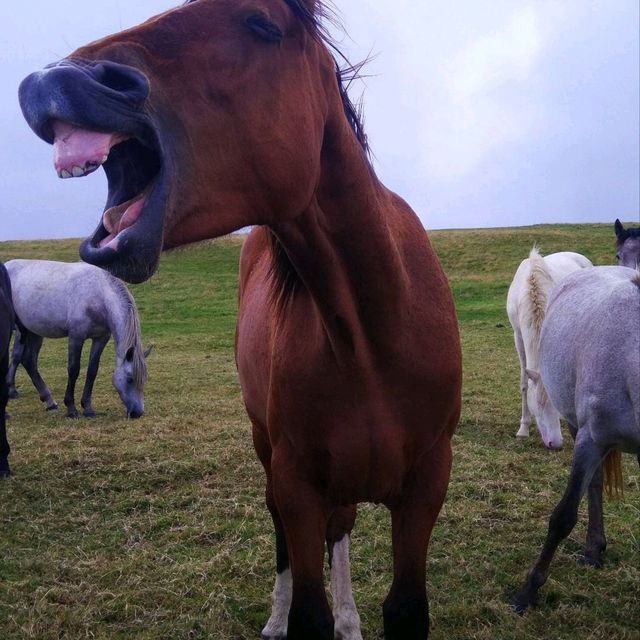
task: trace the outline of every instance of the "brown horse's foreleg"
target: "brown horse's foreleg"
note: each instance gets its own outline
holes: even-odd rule
[[[284,530],[273,493],[273,485],[271,475],[271,461],[272,451],[265,428],[257,421],[252,418],[252,433],[255,450],[265,470],[267,482],[265,494],[266,504],[273,520],[276,542],[276,578],[272,596],[272,608],[270,617],[261,634],[261,640],[285,640],[287,636],[287,625],[292,595],[292,580],[288,552]]]
[[[285,533],[292,576],[292,597],[287,629],[287,640],[334,640],[334,626],[333,617],[327,601],[323,579],[324,544],[329,516],[332,510],[314,488],[296,474],[289,472],[295,465],[287,459],[281,466],[275,460],[272,466],[274,497]]]
[[[81,398],[81,405],[83,409],[83,413],[85,417],[95,417],[95,412],[92,406],[92,395],[93,387],[99,367],[101,355],[110,337],[108,334],[105,338],[94,338],[92,341],[87,369],[86,379]]]
[[[443,435],[437,445],[421,460],[417,462],[414,471],[415,476],[404,490],[401,502],[390,507],[392,516],[393,569],[394,575],[391,589],[383,605],[385,640],[425,640],[429,634],[429,614],[426,590],[426,558],[428,545],[432,530],[445,498],[451,469],[451,444],[447,436]]]
[[[68,345],[68,380],[64,398],[64,403],[67,408],[67,417],[74,418],[78,418],[78,412],[75,403],[75,386],[80,370],[81,356],[84,340],[69,336]]]
[[[600,466],[604,453],[595,445],[589,434],[589,430],[585,427],[579,431],[577,435],[571,472],[568,483],[562,498],[554,510],[549,522],[548,532],[542,549],[537,561],[529,573],[527,579],[521,589],[516,593],[511,602],[511,606],[517,613],[522,615],[530,605],[535,604],[539,588],[546,582],[549,571],[549,567],[558,546],[572,531],[577,521],[579,504],[595,472]]]
[[[331,592],[333,600],[334,631],[336,640],[362,640],[360,625],[360,618],[355,603],[352,590],[349,553],[350,533],[354,525],[356,516],[356,504],[346,507],[339,507],[335,509],[330,518],[327,530],[327,542],[331,572]]]
[[[261,640],[285,640],[287,636],[287,625],[292,596],[292,579],[284,530],[281,519],[276,507],[269,469],[267,476],[266,503],[271,514],[274,526],[276,541],[276,578],[272,596],[272,608],[270,617],[261,634]]]

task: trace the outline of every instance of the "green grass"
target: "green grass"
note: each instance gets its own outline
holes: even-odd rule
[[[0,638],[256,639],[268,616],[274,557],[270,518],[263,502],[263,473],[253,453],[248,423],[242,407],[233,354],[239,238],[230,238],[168,253],[152,281],[132,288],[139,306],[145,341],[155,343],[145,401],[147,413],[141,420],[129,422],[110,382],[114,359],[112,345],[105,353],[94,396],[97,419],[68,421],[62,411],[46,414],[23,370],[19,374],[20,399],[10,404],[13,479],[0,483]],[[504,306],[510,278],[535,241],[544,252],[579,250],[600,265],[613,262],[612,225],[559,225],[497,230],[440,231],[430,234],[454,288],[461,326],[465,367],[463,416],[454,441],[454,468],[448,498],[431,540],[428,577],[434,640],[639,639],[640,631],[639,595],[640,573],[640,471],[632,458],[625,459],[625,498],[604,503],[609,546],[603,570],[592,570],[575,563],[585,532],[585,506],[578,525],[556,557],[538,608],[517,619],[506,604],[540,549],[550,513],[565,485],[572,447],[556,454],[544,450],[536,433],[526,443],[513,438],[519,422],[518,363]],[[366,640],[382,637],[381,605],[391,580],[389,517],[383,507],[362,505],[351,545],[354,588]],[[29,257],[75,260],[77,241],[0,243],[0,258]],[[66,381],[66,341],[46,341],[41,358],[42,373],[60,402]]]

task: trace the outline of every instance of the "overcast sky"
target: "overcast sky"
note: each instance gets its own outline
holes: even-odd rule
[[[341,38],[343,50],[355,61],[374,53],[364,85],[355,86],[355,98],[364,90],[365,121],[380,178],[413,206],[427,228],[448,228],[523,225],[544,222],[610,222],[617,217],[637,222],[639,209],[639,81],[638,0],[336,0],[349,36]],[[105,199],[106,183],[102,170],[80,180],[58,180],[52,167],[52,149],[29,131],[17,104],[17,85],[26,74],[70,53],[77,46],[136,23],[177,3],[163,0],[102,0],[82,3],[75,0],[26,0],[0,3],[0,124],[3,136],[0,148],[0,239],[83,237],[95,228]]]

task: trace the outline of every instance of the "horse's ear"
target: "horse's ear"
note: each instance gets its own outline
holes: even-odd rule
[[[134,352],[134,347],[131,347],[126,351],[125,356],[125,361],[129,362],[133,362]]]
[[[539,372],[530,369],[526,369],[526,375],[535,383],[539,382],[540,380],[540,376]]]
[[[149,356],[153,349],[154,345],[152,344],[150,344],[144,352],[144,354],[143,354],[145,359]]]
[[[625,240],[628,233],[624,228],[622,224],[619,219],[616,219],[614,226],[616,235],[618,239],[619,240],[621,241]]]

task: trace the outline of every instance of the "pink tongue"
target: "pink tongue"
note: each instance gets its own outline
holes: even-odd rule
[[[118,207],[113,207],[105,212],[103,219],[103,224],[106,230],[111,234],[116,235],[123,230],[134,224],[141,214],[145,201],[145,197],[141,197],[130,204],[125,204],[126,210],[121,215],[122,205]]]
[[[114,145],[126,139],[128,135],[119,133],[103,133],[81,129],[71,124],[56,120],[53,124],[54,137],[54,166],[59,176],[64,178],[71,177],[80,177],[93,171],[106,161],[110,150]]]

